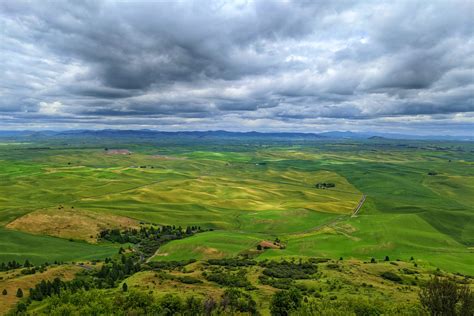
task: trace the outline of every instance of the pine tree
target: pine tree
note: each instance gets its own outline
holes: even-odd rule
[[[5,288],[2,292],[2,295],[7,295],[8,294],[6,289]]]
[[[128,290],[128,285],[125,283],[123,283],[122,288],[123,292],[127,292]]]
[[[23,297],[23,292],[21,288],[18,288],[16,295],[16,297],[21,298]]]

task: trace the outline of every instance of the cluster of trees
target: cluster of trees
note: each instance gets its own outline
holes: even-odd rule
[[[139,250],[145,258],[151,256],[157,251],[157,249],[165,243],[176,239],[180,239],[194,235],[196,233],[203,231],[200,226],[188,226],[184,229],[180,226],[176,227],[174,224],[173,226],[163,226],[159,227],[151,226],[143,226],[139,229],[128,229],[124,230],[114,229],[110,229],[102,230],[98,235],[98,240],[105,240],[121,244],[128,243],[136,244]]]
[[[335,187],[335,184],[334,183],[326,182],[323,182],[315,184],[315,187],[319,189],[324,189],[331,188]]]
[[[184,236],[193,234],[202,231],[200,226],[187,226],[185,230],[180,226],[176,227],[175,225],[171,226],[168,225],[159,227],[151,226],[143,226],[138,229],[133,228],[124,230],[114,229],[106,229],[101,231],[98,236],[99,240],[105,240],[117,243],[131,243],[136,244],[147,239],[156,239],[154,240],[163,239],[178,239]]]
[[[125,278],[139,271],[140,271],[141,266],[139,262],[135,262],[132,257],[128,256],[122,255],[120,261],[112,261],[107,264],[102,265],[102,267],[97,271],[93,271],[91,274],[94,279],[96,287],[100,288],[115,287],[117,283],[121,281]]]
[[[42,272],[46,271],[46,270],[49,265],[47,262],[43,264],[36,266],[29,262],[28,258],[23,264],[20,263],[14,260],[6,263],[4,262],[0,263],[0,271],[6,271],[23,268],[25,268],[21,270],[21,274],[26,275],[34,274],[37,272]],[[59,262],[55,262],[56,265]]]
[[[116,260],[106,259],[106,261],[99,270],[84,271],[84,272],[74,279],[70,281],[62,281],[58,278],[56,278],[52,281],[47,281],[43,280],[30,289],[30,293],[29,300],[41,301],[46,298],[55,295],[59,295],[65,291],[70,293],[74,293],[81,290],[87,291],[94,288],[112,288],[117,286],[117,284],[127,277],[139,271],[140,271],[140,264],[129,257],[122,255],[120,260]]]
[[[4,262],[0,263],[0,271],[7,271],[24,267],[25,268],[29,268],[34,266],[34,265],[30,263],[28,259],[22,264],[21,263],[14,260],[10,261],[6,263]]]
[[[258,315],[257,305],[254,299],[248,294],[233,288],[225,290],[222,296],[218,299],[211,297],[204,299],[195,296],[191,296],[183,299],[178,296],[168,294],[159,299],[155,298],[152,294],[134,291],[124,291],[111,295],[96,289],[89,291],[82,290],[74,293],[66,291],[59,295],[52,296],[45,301],[46,305],[44,310],[38,312],[39,315],[171,315],[230,315],[242,313],[253,315]],[[27,310],[27,306],[23,301],[17,305],[16,314],[22,314]]]

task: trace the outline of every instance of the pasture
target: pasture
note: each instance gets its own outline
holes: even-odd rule
[[[363,260],[387,256],[407,260],[412,256],[423,265],[474,275],[474,147],[471,143],[396,141],[392,140],[342,141],[317,140],[313,141],[228,140],[220,139],[194,141],[177,137],[173,139],[142,140],[136,139],[89,139],[43,140],[36,142],[1,143],[0,152],[0,261],[29,259],[34,262],[99,259],[116,253],[119,245],[108,243],[96,243],[95,235],[101,228],[119,227],[150,223],[181,226],[195,225],[214,230],[185,239],[173,241],[160,248],[153,261],[218,258],[250,253],[257,259],[314,256],[356,258]],[[255,251],[258,243],[276,239],[282,240],[285,248]],[[356,218],[350,216],[364,194],[368,197]],[[335,183],[335,188],[317,189],[316,183]]]

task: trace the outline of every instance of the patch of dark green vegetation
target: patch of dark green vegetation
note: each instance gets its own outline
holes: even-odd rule
[[[257,265],[257,261],[250,259],[244,258],[246,259],[232,258],[225,258],[221,259],[210,259],[207,261],[210,265],[214,265],[228,267],[239,267],[252,266]]]
[[[143,265],[149,267],[150,270],[179,270],[186,266],[187,265],[196,262],[196,260],[194,259],[188,259],[190,260],[182,261],[155,261],[147,262],[147,263]]]
[[[204,277],[209,281],[214,282],[220,285],[230,287],[246,288],[248,290],[254,289],[253,285],[249,281],[246,275],[246,271],[242,269],[235,272],[230,271],[216,270],[203,274]]]
[[[22,270],[21,271],[22,274],[34,274],[37,272],[44,272],[50,264],[46,262],[40,265],[36,265],[32,264],[29,260],[24,260],[26,261],[22,264],[14,260],[13,260],[6,263],[4,262],[0,263],[0,271],[8,271],[17,269],[22,268],[26,268]],[[55,261],[54,264],[60,264],[59,262]]]
[[[30,290],[30,298],[33,300],[40,301],[52,295],[59,295],[61,291],[65,291],[74,293],[82,289],[87,290],[94,288],[101,289],[112,288],[116,287],[119,282],[128,277],[141,270],[140,263],[134,261],[132,257],[127,257],[122,255],[120,260],[115,260],[107,259],[100,269],[85,270],[81,273],[72,281],[61,281],[58,277],[53,281],[42,281]]]
[[[309,262],[303,262],[301,261],[297,263],[284,260],[280,262],[272,261],[262,262],[260,266],[264,267],[263,274],[269,277],[278,278],[285,278],[297,280],[300,279],[310,279],[317,271],[317,265]]]
[[[269,285],[275,288],[282,289],[288,289],[294,286],[295,282],[293,281],[300,279],[311,279],[318,270],[316,264],[312,262],[303,262],[301,261],[297,263],[284,260],[280,262],[272,261],[263,262],[259,265],[265,268],[264,269],[259,277],[260,284]]]
[[[138,248],[144,257],[150,257],[157,251],[160,246],[167,242],[192,236],[196,233],[203,232],[200,226],[187,226],[185,230],[180,226],[162,226],[156,227],[152,225],[150,226],[143,226],[138,229],[126,229],[128,230],[110,229],[102,230],[99,234],[98,239],[101,241],[108,241],[123,244],[129,243],[137,245]]]
[[[194,296],[190,296],[184,299],[176,295],[167,294],[157,300],[152,294],[135,291],[128,291],[128,287],[123,287],[123,291],[110,295],[100,290],[95,289],[89,290],[82,289],[74,293],[64,293],[60,291],[55,295],[48,297],[46,307],[41,312],[36,314],[43,315],[162,315],[166,316],[177,315],[234,315],[237,313],[243,313],[251,315],[259,315],[256,302],[249,294],[235,289],[228,289],[224,292],[219,301],[210,296],[204,299]],[[16,315],[25,315],[29,306],[25,301],[21,301],[16,308],[11,314]],[[51,291],[55,292],[55,287],[60,287],[56,281],[51,287]]]
[[[323,189],[334,188],[335,186],[335,184],[334,183],[322,182],[320,183],[315,184],[315,187],[318,189]]]
[[[395,282],[400,283],[402,282],[402,278],[400,276],[393,272],[387,271],[388,272],[383,272],[381,275],[381,277],[387,280],[389,280]]]

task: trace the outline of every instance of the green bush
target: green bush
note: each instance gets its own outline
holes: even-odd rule
[[[388,271],[387,272],[383,272],[381,275],[381,277],[387,280],[389,280],[395,282],[400,283],[402,282],[402,278],[396,274],[392,272]]]

